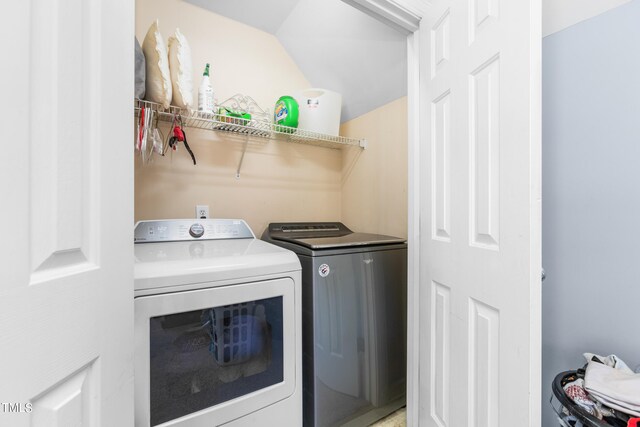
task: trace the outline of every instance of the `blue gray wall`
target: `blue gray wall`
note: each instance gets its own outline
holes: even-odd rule
[[[543,44],[543,263],[548,276],[543,285],[543,427],[558,427],[548,403],[551,382],[556,373],[577,367],[584,363],[581,353],[588,351],[603,354],[616,353],[634,367],[640,363],[640,0],[634,1],[545,38]]]

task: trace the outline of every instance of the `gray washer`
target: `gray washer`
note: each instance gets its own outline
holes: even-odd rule
[[[366,426],[405,405],[406,379],[406,295],[407,247],[404,239],[376,234],[355,233],[340,222],[270,223],[261,239],[296,252],[302,265],[303,413],[305,427],[324,427],[341,425]]]

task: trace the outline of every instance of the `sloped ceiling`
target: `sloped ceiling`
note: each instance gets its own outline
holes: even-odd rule
[[[272,34],[275,34],[287,17],[290,11],[295,7],[299,0],[186,0],[187,2],[209,10],[218,14],[246,24]]]
[[[342,118],[343,122],[359,116],[405,95],[407,90],[406,36],[339,0],[185,0],[193,4],[275,35],[312,85],[341,93],[343,97]]]
[[[342,122],[350,120],[405,95],[407,90],[406,40],[405,36],[339,0],[184,0],[195,5],[262,30],[276,36],[313,86],[333,90],[343,95]],[[631,0],[543,0],[543,36],[549,35],[626,3]]]

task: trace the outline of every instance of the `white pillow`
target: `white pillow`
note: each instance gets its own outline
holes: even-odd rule
[[[190,47],[184,35],[183,35],[177,27],[174,35],[170,37],[168,41],[169,59],[169,64],[173,94],[173,99],[172,104],[183,108],[190,108],[193,104],[192,64],[191,53]]]
[[[142,45],[142,49],[145,56],[146,68],[146,99],[150,101],[160,103],[166,108],[170,105],[172,98],[172,89],[170,77],[167,51],[161,34],[158,29],[158,19],[150,27],[146,35]]]

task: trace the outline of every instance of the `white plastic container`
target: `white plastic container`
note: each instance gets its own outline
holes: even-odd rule
[[[294,97],[299,105],[299,120],[298,129],[338,136],[340,124],[342,98],[341,94],[324,89],[316,88],[311,88],[298,92]]]

